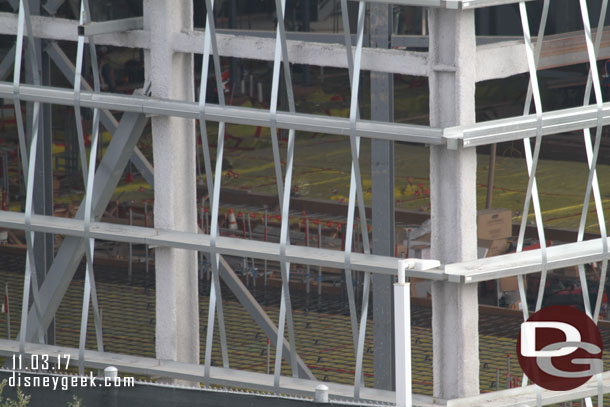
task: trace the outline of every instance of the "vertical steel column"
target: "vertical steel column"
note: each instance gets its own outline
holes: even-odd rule
[[[441,127],[471,124],[475,122],[475,55],[474,10],[429,9],[430,47],[429,52],[430,126]],[[475,395],[479,393],[478,311],[477,284],[468,285],[445,282],[433,282],[432,287],[433,376],[434,384],[434,396],[446,399]],[[430,152],[431,213],[432,227],[432,257],[446,263],[474,260],[477,254],[476,229],[476,150],[459,148],[451,151],[444,146],[434,146]]]
[[[53,216],[53,176],[52,169],[51,104],[42,104],[39,119],[40,147],[37,151],[36,165],[34,177],[34,189],[37,193],[37,197],[34,203],[34,213]],[[36,270],[39,289],[54,258],[54,235],[46,233],[37,233],[34,238]],[[42,85],[50,85],[50,64],[49,57],[41,51],[42,40],[34,39],[36,57],[39,63],[36,67],[27,53],[26,78],[27,83],[33,83],[34,79],[33,69],[37,69]],[[32,120],[34,103],[28,102],[26,106],[26,134],[32,134]],[[40,0],[30,0],[30,15],[41,15],[41,10]],[[54,321],[52,321],[46,333],[46,342],[50,344],[54,343]]]
[[[29,151],[23,124],[19,95],[20,77],[24,35],[24,28],[28,33],[28,49],[30,61],[33,65],[32,78],[35,85],[40,85],[40,77],[38,67],[38,62],[32,28],[28,1],[20,0],[19,5],[17,36],[13,81],[13,100],[15,107],[16,118],[20,149],[22,167],[26,190],[25,215],[25,234],[27,246],[22,305],[20,341],[19,350],[23,354],[25,350],[26,333],[25,328],[28,322],[28,309],[30,291],[32,293],[36,315],[40,316],[42,312],[39,301],[36,267],[36,262],[34,258],[34,243],[35,233],[31,229],[31,217],[33,213],[34,185],[34,178],[38,146],[39,127],[38,122],[40,115],[40,103],[35,101],[32,111],[31,139],[29,143]],[[44,339],[40,323],[37,327],[38,341],[42,343]]]
[[[350,143],[352,159],[350,182],[349,199],[346,229],[344,237],[345,245],[345,273],[348,297],[356,357],[354,393],[354,399],[359,399],[361,389],[364,385],[364,380],[362,374],[362,368],[365,336],[369,302],[370,284],[371,277],[369,272],[364,274],[362,305],[359,325],[358,325],[351,265],[351,258],[353,239],[355,203],[357,198],[359,211],[363,250],[366,255],[371,253],[366,219],[359,161],[360,139],[355,133],[356,123],[359,118],[359,104],[358,104],[365,15],[366,11],[366,2],[359,2],[356,36],[356,43],[355,56],[352,50],[352,43],[350,34],[347,1],[343,0],[341,2],[344,25],[344,32],[351,88],[350,111]]]
[[[395,332],[396,354],[395,362],[396,390],[396,407],[411,407],[412,403],[412,383],[411,360],[411,331],[410,326],[411,322],[410,313],[410,283],[406,283],[405,278],[405,269],[409,264],[409,260],[400,260],[398,263],[398,278],[393,288],[394,298],[394,316]]]
[[[394,141],[379,140],[373,139],[371,144],[372,212],[372,252],[377,255],[393,256],[395,243],[394,214]],[[392,390],[394,385],[394,363],[393,322],[392,276],[374,274],[373,279],[374,368],[375,388]],[[393,122],[394,103],[393,74],[370,72],[371,120]],[[392,6],[382,4],[370,3],[370,47],[389,48],[392,31]]]
[[[155,252],[156,258],[156,316],[156,358],[195,363],[199,363],[199,311],[197,269],[197,253],[193,251],[158,247]],[[152,118],[155,194],[154,223],[156,227],[197,233],[196,199],[195,136],[195,121],[176,117],[157,116]],[[193,2],[171,2],[160,0],[144,0],[144,28],[150,33],[151,49],[145,53],[146,77],[152,84],[152,94],[156,97],[194,101],[193,54],[173,53],[172,34],[193,29]]]
[[[239,85],[241,82],[241,61],[237,58],[229,58],[230,70],[230,94],[233,95],[234,94],[240,96],[241,94],[241,89]],[[229,25],[228,23],[230,29],[240,29],[242,28],[237,26],[238,4],[242,4],[236,0],[229,0]]]

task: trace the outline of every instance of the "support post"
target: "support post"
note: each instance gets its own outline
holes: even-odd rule
[[[410,326],[411,322],[410,313],[410,283],[405,283],[405,267],[408,267],[408,260],[400,260],[398,263],[398,276],[397,283],[394,284],[394,322],[396,350],[395,364],[396,390],[396,407],[412,407],[411,349],[411,333]]]
[[[199,316],[197,266],[197,253],[193,251],[158,247],[155,252],[156,282],[156,358],[199,364]],[[176,117],[157,116],[152,118],[155,196],[154,223],[156,228],[193,232],[197,231],[196,207],[195,120]],[[194,101],[193,54],[174,53],[172,39],[175,34],[193,29],[193,2],[169,2],[162,0],[144,0],[144,25],[151,38],[151,49],[145,53],[146,78],[152,85],[152,93],[154,97]]]
[[[53,216],[53,178],[52,155],[52,135],[51,104],[42,104],[39,120],[39,140],[40,146],[37,151],[36,166],[34,180],[34,190],[37,191],[34,206],[34,213],[49,216]],[[49,233],[36,233],[34,239],[36,271],[39,288],[43,283],[54,258],[54,236]],[[50,62],[48,56],[42,52],[42,39],[34,39],[36,58],[40,62],[38,76],[41,80],[42,85],[51,85]],[[30,102],[26,104],[27,115],[26,126],[28,135],[32,135],[32,117],[34,109],[34,103]],[[55,343],[55,326],[53,318],[45,335],[47,345]],[[28,83],[33,83],[33,74],[34,65],[30,59],[30,54],[26,53],[26,57],[29,62],[26,65],[26,79]],[[40,0],[29,0],[30,6],[31,15],[40,15],[41,11]]]
[[[429,9],[430,46],[429,51],[430,126],[443,127],[471,124],[475,122],[475,97],[476,52],[474,16],[474,10]],[[447,399],[476,395],[479,391],[478,307],[477,286],[446,282],[433,282],[432,288],[433,376],[435,397]],[[450,150],[445,146],[431,147],[430,156],[431,210],[432,233],[431,244],[432,258],[440,260],[442,264],[472,260],[476,259],[476,153],[475,148]]]
[[[376,139],[371,141],[372,213],[373,253],[377,255],[394,256],[394,243],[394,141]],[[373,278],[374,363],[374,388],[389,390],[393,390],[394,380],[394,351],[392,317],[392,290],[393,276],[374,274]],[[377,72],[371,72],[371,120],[392,122],[394,106],[393,89],[393,75]],[[389,48],[392,31],[392,6],[374,3],[370,5],[370,17],[371,47]]]

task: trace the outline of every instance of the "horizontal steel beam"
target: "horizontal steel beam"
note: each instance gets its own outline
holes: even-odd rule
[[[529,69],[527,63],[525,47],[522,39],[508,40],[504,42],[477,46],[477,62],[476,82],[488,80],[503,78],[522,73],[526,73]],[[537,69],[544,70],[575,64],[588,63],[588,54],[584,34],[582,30],[545,36],[542,47]],[[598,60],[610,59],[610,27],[605,27],[599,50],[596,56]],[[597,30],[592,30],[594,37]]]
[[[81,107],[96,108],[127,112],[135,112],[155,116],[162,115],[199,119],[200,115],[198,102],[179,101],[140,96],[82,91],[79,98]],[[440,129],[423,126],[361,120],[356,122],[356,134],[360,137],[438,145],[444,143]],[[333,134],[349,136],[350,128],[350,120],[345,118],[299,113],[277,112],[275,119],[276,126],[280,128],[308,132]],[[271,125],[272,116],[269,110],[208,104],[204,109],[206,120],[236,124],[267,127]],[[69,89],[45,86],[28,85],[22,84],[19,89],[21,101],[33,101],[70,106],[75,106],[74,91]],[[0,82],[0,97],[12,98],[14,90],[12,82]]]
[[[444,266],[444,271],[449,281],[464,283],[473,283],[542,271],[542,254],[541,249],[537,249],[480,259],[468,262],[449,264]],[[601,238],[584,241],[546,247],[548,270],[601,261],[604,255]]]
[[[192,381],[201,381],[203,377],[203,366],[194,364],[162,360],[152,358],[89,350],[84,351],[85,366],[96,369],[103,369],[109,366],[114,366],[123,374],[174,378]],[[536,406],[536,387],[531,385],[529,386],[487,393],[476,396],[445,401],[440,400],[436,401],[430,397],[419,395],[413,395],[413,407],[509,407]],[[273,375],[211,366],[210,382],[215,385],[237,388],[272,392],[278,391],[273,386]],[[315,387],[320,384],[328,385],[330,399],[351,399],[353,395],[353,386],[291,377],[282,377],[279,392],[286,394],[312,397],[315,393]],[[576,389],[562,392],[542,390],[542,405],[546,405],[581,399],[597,395],[597,380],[595,376],[586,383]],[[50,360],[69,355],[71,364],[79,363],[79,353],[77,348],[31,343],[26,343],[25,352],[26,357],[33,355],[48,355]],[[362,388],[360,395],[361,401],[370,401],[394,404],[395,392],[368,388]],[[9,357],[19,352],[19,341],[0,339],[0,355]],[[604,394],[610,392],[610,372],[603,372],[602,377]]]
[[[495,6],[517,3],[519,0],[367,0],[368,3],[385,3],[397,5],[412,6],[437,8],[458,9],[471,9]]]
[[[476,396],[450,400],[446,404],[447,407],[507,407],[538,406],[536,398],[537,386],[532,385],[524,387],[518,387],[511,389],[486,393]],[[575,389],[567,391],[553,391],[542,389],[541,393],[542,397],[542,405],[554,405],[574,400],[578,400],[590,397],[598,396],[597,377],[593,376],[590,380],[581,386]],[[610,372],[604,372],[602,375],[603,387],[603,392],[606,393],[610,392]]]
[[[210,235],[99,222],[91,222],[90,237],[101,240],[140,244],[146,244],[150,247],[166,247],[206,251],[210,249]],[[281,260],[280,243],[275,243],[228,237],[218,237],[216,241],[217,252],[221,254],[277,261]],[[343,269],[345,265],[345,253],[342,251],[292,245],[287,245],[285,260],[292,263]],[[36,231],[84,238],[84,220],[40,215],[32,215],[31,230]],[[357,253],[351,253],[351,264],[353,270],[392,275],[397,275],[398,258]],[[407,276],[436,280],[444,278],[439,261],[412,259],[411,267],[405,271]],[[0,211],[0,227],[11,229],[25,230],[25,214],[18,212]],[[428,272],[432,268],[435,272]]]
[[[540,249],[475,260],[469,262],[448,264],[441,267],[439,262],[434,260],[411,259],[413,267],[406,270],[407,276],[435,280],[447,280],[460,283],[472,283],[537,272],[542,269],[542,258]],[[99,222],[91,224],[91,237],[102,240],[193,250],[210,251],[209,235]],[[547,247],[547,262],[549,270],[600,261],[604,255],[600,238],[579,242]],[[220,254],[280,261],[280,245],[276,243],[266,242],[229,237],[218,237],[217,248]],[[286,249],[286,259],[293,263],[342,269],[346,261],[342,251],[290,245]],[[84,237],[84,222],[78,219],[33,215],[31,228],[36,231],[78,237]],[[395,275],[399,259],[391,257],[352,253],[352,269],[388,275]],[[0,211],[0,227],[11,229],[25,230],[24,214],[19,212]]]
[[[467,126],[449,128],[443,129],[443,134],[447,140],[448,148],[455,148],[459,145],[466,147],[472,147],[508,141],[518,140],[536,136],[537,118],[535,114],[515,117],[490,121]],[[597,106],[589,105],[547,112],[542,114],[542,136],[569,132],[596,127],[598,118]],[[603,104],[602,121],[603,125],[610,125],[610,101]]]
[[[84,365],[89,368],[102,369],[112,365],[117,368],[121,374],[125,374],[172,378],[197,382],[203,381],[204,366],[200,365],[131,355],[84,350]],[[211,366],[210,383],[214,385],[275,393],[278,389],[273,387],[273,375]],[[322,384],[328,386],[330,398],[353,399],[353,386],[284,376],[281,380],[279,392],[287,394],[312,397],[315,393],[316,386]],[[33,355],[47,355],[50,361],[57,360],[58,355],[63,359],[70,354],[70,367],[77,365],[80,361],[78,348],[74,348],[32,343],[26,343],[24,358]],[[394,401],[394,392],[367,388],[361,391],[361,399],[371,401],[390,403]],[[19,353],[19,341],[0,339],[0,356],[10,356]],[[422,406],[433,406],[431,398],[421,396]]]
[[[76,42],[78,39],[78,28],[79,24],[78,20],[32,15],[31,20],[33,35],[37,38],[52,40],[63,40]],[[95,40],[97,45],[108,45],[120,47],[137,48],[143,48],[148,49],[150,46],[150,37],[149,33],[142,30],[137,30],[124,33],[114,33],[97,36]],[[17,14],[13,13],[0,12],[0,34],[9,35],[16,35],[17,31]]]
[[[364,48],[362,59],[362,70],[368,70],[418,76],[427,76],[427,53],[400,50]],[[248,32],[241,31],[235,34],[217,34],[218,48],[220,56],[270,61],[274,61],[275,43],[275,34],[270,37],[243,35]],[[288,40],[287,45],[291,62],[295,63],[344,68],[348,68],[345,47],[342,42],[335,44]],[[78,21],[53,17],[31,16],[32,30],[35,37],[53,40],[78,41]],[[97,45],[107,45],[121,47],[150,49],[150,34],[143,30],[133,30],[131,31],[96,35],[95,40]],[[203,54],[204,45],[204,33],[198,30],[174,34],[171,43],[176,52]],[[0,12],[0,34],[13,35],[17,32],[17,13]]]
[[[488,7],[499,6],[509,4],[515,4],[520,1],[502,0],[461,0],[459,8],[464,9],[472,9]],[[527,1],[533,1],[531,0],[524,0]]]
[[[144,26],[143,17],[132,17],[134,18],[129,18],[105,21],[103,22],[92,22],[86,25],[78,26],[78,34],[88,36],[105,34],[118,33],[134,30],[142,30]]]
[[[322,44],[340,44],[344,46],[345,42],[345,33],[321,32],[311,32],[291,31],[286,33],[286,38],[288,41],[317,43]],[[416,35],[392,34],[391,39],[390,48],[398,47],[417,48],[428,48],[429,43],[429,39],[427,35]],[[216,34],[247,37],[254,39],[262,38],[267,39],[275,39],[276,35],[275,31],[268,30],[232,29],[217,29]],[[478,45],[491,44],[518,40],[522,40],[522,36],[502,36],[483,35],[475,37]],[[370,46],[369,37],[363,37],[363,45],[366,47]],[[352,43],[356,43],[356,34],[351,34]],[[195,29],[195,32],[199,32],[204,33],[204,29]]]
[[[427,53],[392,49],[385,49],[364,47],[362,51],[361,70],[420,76],[428,76],[428,71]],[[343,41],[337,43],[329,42],[324,43],[304,41],[287,40],[287,51],[291,63],[340,68],[348,68],[345,45]],[[220,56],[228,56],[246,59],[274,61],[275,48],[275,32],[272,37],[250,36],[246,30],[236,34],[217,34],[219,52]],[[172,42],[173,49],[178,52],[199,54],[203,51],[204,32],[200,31],[175,33]]]
[[[511,41],[509,37],[478,36],[476,82],[503,78],[528,71],[524,45],[522,39]],[[334,34],[310,33],[287,33],[288,53],[292,62],[311,65],[347,68],[343,36]],[[270,61],[274,60],[275,32],[240,30],[219,30],[217,37],[220,56]],[[428,76],[429,68],[426,53],[392,49],[384,49],[364,47],[362,58],[362,69],[366,70],[418,76]],[[545,37],[538,69],[544,69],[587,62],[588,58],[582,30]],[[78,21],[51,17],[31,16],[34,37],[55,40],[77,41]],[[96,35],[96,44],[145,49],[150,49],[150,35],[142,29],[124,32]],[[172,42],[175,51],[199,54],[203,52],[203,31],[194,31],[174,34]],[[392,46],[426,48],[429,40],[424,36],[392,36]],[[2,12],[0,16],[0,34],[15,35],[17,28],[17,14]],[[605,35],[598,56],[599,60],[610,57],[610,36]],[[483,4],[477,0],[470,3]],[[496,0],[484,0],[492,3]],[[496,63],[489,64],[490,59]]]

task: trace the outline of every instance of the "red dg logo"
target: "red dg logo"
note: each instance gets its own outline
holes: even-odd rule
[[[566,306],[549,306],[535,313],[525,322],[521,324],[521,329],[517,342],[517,351],[519,363],[524,372],[531,381],[543,388],[556,391],[565,391],[575,389],[589,380],[594,374],[601,373],[603,369],[602,355],[603,349],[602,339],[598,328],[586,314],[572,307]]]

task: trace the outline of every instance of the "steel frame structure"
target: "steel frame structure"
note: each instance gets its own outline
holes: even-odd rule
[[[28,0],[10,2],[19,14],[0,13],[0,33],[16,35],[16,45],[0,65],[2,79],[14,62],[13,82],[0,82],[0,96],[15,101],[21,158],[27,189],[25,213],[0,211],[0,227],[24,230],[28,242],[19,341],[0,341],[0,353],[53,353],[58,348],[33,342],[44,342],[44,333],[83,254],[87,257],[79,349],[60,349],[75,356],[82,373],[86,366],[96,368],[112,363],[127,372],[159,375],[214,384],[311,395],[316,385],[306,367],[300,366],[294,337],[289,286],[291,263],[343,268],[349,281],[353,271],[365,272],[362,309],[358,316],[352,285],[347,284],[356,364],[354,386],[332,386],[331,397],[350,397],[357,401],[392,401],[399,405],[438,405],[434,398],[411,397],[410,383],[409,276],[439,281],[437,287],[460,289],[476,282],[517,275],[522,303],[527,304],[522,276],[540,271],[542,283],[551,269],[578,265],[586,310],[596,322],[599,317],[602,289],[591,310],[583,264],[602,261],[601,285],[605,281],[608,258],[608,239],[596,171],[603,126],[610,122],[610,103],[603,103],[596,61],[607,52],[601,45],[607,0],[603,0],[598,30],[593,35],[585,0],[580,1],[586,48],[584,53],[591,69],[582,107],[543,113],[536,72],[543,65],[544,31],[550,2],[545,0],[537,42],[532,42],[525,2],[519,2],[523,31],[523,43],[498,43],[475,47],[471,8],[508,4],[513,0],[442,1],[438,0],[393,0],[393,4],[434,7],[433,20],[448,21],[466,36],[455,39],[456,57],[455,64],[440,55],[443,27],[429,39],[430,53],[390,50],[364,46],[366,3],[387,3],[374,0],[360,1],[355,38],[351,34],[347,13],[347,0],[341,0],[345,46],[330,46],[299,39],[290,41],[282,19],[278,21],[275,39],[218,33],[214,26],[213,0],[206,0],[206,31],[176,33],[170,42],[175,53],[203,53],[199,101],[172,100],[149,96],[149,83],[138,96],[100,93],[95,43],[142,48],[154,47],[140,19],[93,23],[86,0],[82,1],[80,22],[31,16]],[[478,260],[470,260],[469,246],[455,260],[445,261],[396,258],[371,254],[359,167],[360,138],[384,141],[407,141],[434,146],[442,156],[456,150],[460,165],[471,166],[472,147],[504,141],[524,139],[529,178],[516,254]],[[95,239],[209,252],[213,270],[204,365],[174,362],[159,364],[158,360],[105,353],[96,295],[93,258]],[[175,230],[109,224],[98,221],[149,116],[199,119],[212,216],[211,234]],[[440,126],[430,127],[360,119],[358,101],[360,78],[363,70],[429,76],[433,82],[449,78],[467,87],[482,79],[500,78],[523,72],[524,65],[531,78],[523,116],[477,124],[439,117]],[[345,251],[291,245],[288,224],[293,162],[297,130],[349,136],[352,161]],[[218,219],[222,173],[224,126],[228,123],[270,127],[279,201],[282,214],[280,243],[250,241],[218,236]],[[220,289],[221,255],[235,255],[281,262],[282,294],[279,323],[275,329],[276,361],[273,376],[239,372],[229,368]],[[86,194],[75,220],[34,214],[36,153],[40,146],[37,123],[43,103],[73,106],[78,117],[82,108],[93,108],[93,147],[87,158],[82,126],[76,125]],[[590,170],[577,242],[547,249],[535,177],[542,136],[570,130],[583,130]],[[396,392],[363,388],[362,363],[371,274],[397,276],[394,293]],[[349,119],[296,113],[289,64],[295,62],[348,68],[352,92]],[[220,56],[254,57],[274,62],[270,110],[240,108],[226,105],[220,75]],[[602,397],[610,388],[609,372],[597,376],[578,391],[564,394],[542,391],[523,380],[523,387],[478,397],[469,390],[472,384],[441,390],[436,399],[449,399],[446,405],[540,405],[592,396]],[[72,67],[55,43],[46,50],[68,78],[73,74],[72,89],[57,88],[40,83],[34,38],[77,41],[77,61]],[[53,233],[67,236],[44,282],[39,286],[33,258],[35,233]],[[465,72],[462,59],[474,48],[477,60],[495,55],[518,61],[495,71],[485,68],[484,75]],[[524,235],[531,204],[541,241],[541,249],[522,253]],[[602,238],[583,241],[587,210],[592,194]],[[98,351],[85,350],[85,339],[90,301],[95,314]],[[115,135],[99,166],[96,155],[100,122]],[[20,74],[25,37],[35,73],[32,84],[21,83]],[[219,122],[218,146],[213,170],[205,121]],[[89,44],[95,86],[88,88],[81,77],[85,42]],[[210,366],[215,321],[219,322],[223,367]],[[205,96],[211,57],[219,99],[218,105],[208,103]],[[365,253],[352,253],[351,240],[358,210]],[[29,144],[26,139],[20,102],[34,102]],[[288,96],[289,111],[277,111],[282,68]],[[286,164],[282,165],[277,129],[289,129]],[[459,217],[468,220],[473,208],[468,198],[458,204]],[[293,378],[281,376],[281,358],[289,359]],[[45,8],[53,15],[62,1],[48,1]],[[275,0],[278,16],[285,12],[285,0]],[[124,112],[119,124],[109,111]],[[565,63],[583,62],[581,57],[566,57]],[[247,53],[245,47],[258,41],[259,47]],[[149,170],[147,179],[152,182],[152,167],[140,159]],[[587,104],[593,87],[596,104]],[[536,309],[541,307],[543,289],[539,291]],[[338,50],[345,51],[342,63],[335,54]],[[448,227],[438,223],[433,233]],[[596,138],[591,137],[589,128],[596,128]],[[440,249],[440,258],[451,258]],[[523,306],[524,318],[528,317],[528,307]],[[280,340],[288,329],[288,341]],[[532,99],[536,113],[530,114]],[[462,193],[460,184],[452,192]],[[536,138],[532,152],[530,138]],[[460,352],[469,345],[460,343]],[[34,304],[28,309],[29,295]]]

